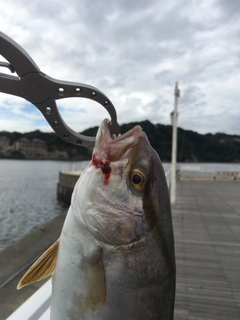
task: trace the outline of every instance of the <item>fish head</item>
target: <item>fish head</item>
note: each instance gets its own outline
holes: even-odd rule
[[[155,237],[168,238],[173,238],[172,234],[171,213],[165,176],[160,160],[157,154],[150,144],[146,135],[140,126],[136,126],[132,129],[124,134],[117,137],[110,134],[109,129],[109,122],[106,118],[102,123],[97,134],[91,162],[80,178],[75,188],[72,198],[72,204],[77,220],[86,227],[93,237],[102,242],[112,245],[126,245],[142,241],[151,235]]]

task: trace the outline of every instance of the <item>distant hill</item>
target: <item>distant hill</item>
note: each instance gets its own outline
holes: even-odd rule
[[[224,133],[208,134],[203,135],[193,131],[178,128],[178,141],[177,156],[178,162],[240,162],[240,135],[228,135]],[[172,132],[172,126],[159,124],[154,125],[149,120],[139,122],[133,122],[121,125],[121,133],[125,133],[136,125],[140,125],[146,133],[151,144],[158,153],[163,162],[171,162],[171,156]],[[97,127],[84,130],[83,134],[88,135],[96,135]]]
[[[193,131],[178,128],[178,162],[240,162],[240,135],[228,135],[224,133],[208,134],[203,135]],[[121,125],[121,132],[122,134],[137,125],[141,126],[147,135],[150,142],[153,147],[158,153],[163,162],[171,162],[171,156],[172,126],[159,124],[154,125],[149,120],[139,122],[134,122]],[[91,158],[91,151],[86,148],[74,146],[62,140],[54,133],[44,133],[38,130],[31,132],[22,134],[17,132],[10,133],[5,131],[0,132],[0,137],[5,136],[10,139],[11,143],[12,144],[20,138],[24,137],[30,139],[38,138],[46,142],[49,150],[50,151],[58,150],[63,151],[67,151],[71,160],[86,160]],[[97,131],[98,127],[92,127],[80,133],[90,136],[95,136]]]

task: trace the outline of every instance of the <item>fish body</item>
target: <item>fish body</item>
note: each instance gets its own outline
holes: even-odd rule
[[[108,127],[108,121],[104,120],[99,129],[91,162],[82,174],[74,189],[70,206],[57,247],[57,256],[52,280],[53,284],[51,307],[51,320],[146,320],[150,319],[163,320],[173,320],[175,290],[175,266],[174,245],[170,205],[164,172],[159,157],[150,144],[144,132],[137,126],[122,136],[112,139]]]

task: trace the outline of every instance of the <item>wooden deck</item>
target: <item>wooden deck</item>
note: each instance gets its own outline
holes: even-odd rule
[[[177,185],[177,202],[173,209],[173,220],[175,236],[175,246],[177,266],[177,279],[175,313],[175,320],[240,320],[240,181],[179,181]]]

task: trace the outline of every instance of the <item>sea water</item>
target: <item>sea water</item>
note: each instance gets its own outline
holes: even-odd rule
[[[82,169],[87,166],[88,161],[78,162],[55,161],[39,160],[11,160],[1,159],[0,162],[0,251],[22,237],[31,231],[54,218],[68,208],[66,204],[57,200],[57,191],[58,175],[61,170],[65,171]]]

